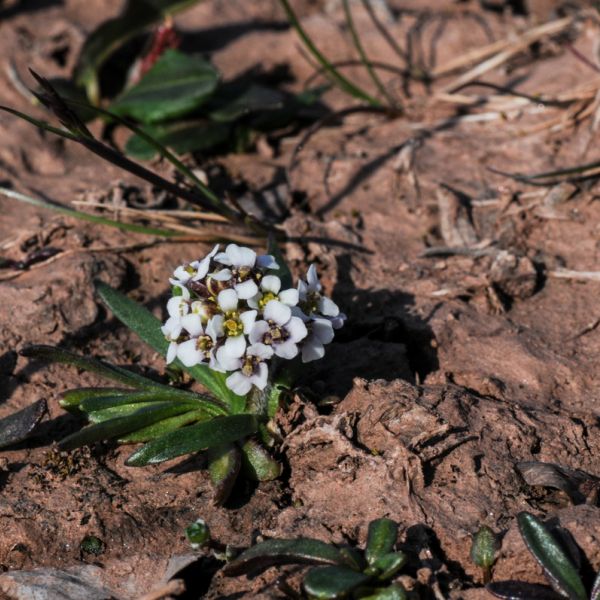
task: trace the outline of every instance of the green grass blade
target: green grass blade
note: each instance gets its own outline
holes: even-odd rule
[[[168,343],[161,331],[161,322],[145,308],[106,284],[97,282],[97,291],[104,302],[121,322],[131,329],[144,341],[163,356],[167,353]],[[224,374],[210,370],[208,366],[200,365],[190,368],[184,366],[178,361],[174,361],[176,365],[182,368],[214,394],[217,398],[231,407],[235,405],[241,399],[227,388]]]
[[[323,68],[333,82],[337,84],[342,90],[356,98],[366,102],[372,106],[381,106],[381,103],[353,83],[339,72],[325,57],[318,49],[310,37],[300,23],[288,0],[279,0],[287,16],[290,23],[295,30],[307,48]]]
[[[158,463],[219,445],[232,443],[242,438],[255,433],[258,427],[258,419],[253,415],[246,414],[221,417],[174,431],[145,445],[127,459],[126,464],[130,466],[141,466]]]
[[[29,196],[0,186],[0,194],[13,199],[39,207],[51,210],[58,213],[81,220],[112,227],[127,231],[169,238],[183,235],[179,232],[163,229],[149,227],[131,223],[125,223],[97,215],[92,214],[79,211]]]
[[[39,120],[15,109],[0,105],[0,110],[10,113],[44,130],[69,140],[80,142],[80,137],[64,129],[58,128],[51,125],[45,121]]]

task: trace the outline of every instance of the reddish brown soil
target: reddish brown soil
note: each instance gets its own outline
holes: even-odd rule
[[[524,509],[567,526],[594,571],[600,569],[600,514],[593,485],[574,502],[561,492],[525,483],[515,468],[522,461],[544,461],[600,476],[598,419],[600,336],[599,281],[556,277],[558,269],[598,271],[600,213],[596,180],[583,181],[554,203],[545,189],[518,183],[487,169],[533,172],[597,160],[597,106],[586,102],[499,113],[482,105],[470,114],[489,113],[489,120],[455,122],[456,104],[430,101],[455,75],[425,87],[410,83],[407,116],[393,120],[362,113],[317,133],[303,149],[289,178],[295,199],[283,226],[294,240],[285,246],[296,276],[316,261],[327,288],[350,318],[325,360],[311,369],[304,382],[314,398],[330,397],[335,404],[324,410],[300,399],[279,419],[287,437],[279,455],[286,469],[281,481],[238,490],[226,508],[213,508],[209,481],[199,458],[141,470],[123,466],[129,449],[111,448],[77,453],[70,463],[50,446],[78,425],[58,407],[57,398],[67,388],[100,383],[95,377],[60,366],[47,367],[20,357],[13,369],[13,352],[30,343],[53,343],[122,364],[140,363],[162,374],[165,363],[108,315],[94,296],[92,281],[98,277],[124,290],[162,317],[168,275],[175,265],[203,254],[209,246],[158,243],[145,248],[122,249],[149,239],[86,224],[0,198],[0,255],[17,260],[45,246],[62,250],[56,259],[0,282],[0,417],[42,398],[49,400],[49,418],[36,438],[0,455],[0,567],[0,594],[20,599],[19,574],[41,566],[68,570],[93,581],[101,596],[132,600],[161,584],[171,557],[191,553],[182,529],[198,517],[206,519],[218,541],[245,547],[257,536],[313,536],[327,541],[364,543],[368,520],[385,515],[400,522],[401,540],[430,562],[416,574],[422,583],[437,581],[447,598],[484,598],[480,574],[469,559],[470,536],[482,523],[505,533],[493,579],[544,580],[519,537],[514,516]],[[179,19],[188,39],[211,56],[227,78],[259,65],[265,71],[286,64],[299,85],[312,72],[274,3],[208,0]],[[20,11],[19,2],[0,5],[0,103],[36,112],[11,84],[5,69],[12,60],[24,79],[27,65],[48,76],[68,74],[87,30],[118,10],[119,2],[69,0]],[[7,114],[0,113],[0,183],[66,203],[89,194],[100,196],[120,182],[140,184],[75,147],[46,136]],[[477,2],[428,2],[436,17],[423,20],[421,48],[428,69],[482,45],[555,18],[558,2],[531,1],[528,16],[481,9]],[[568,51],[565,38],[546,38],[480,78],[533,95],[555,96],[587,84],[600,90],[600,75]],[[215,158],[229,183],[244,182],[255,193],[284,183],[283,171],[299,138],[283,138],[272,159],[253,154]],[[272,598],[276,569],[252,580],[209,577],[212,562],[193,570],[191,598]],[[342,30],[339,2],[303,3],[303,21],[328,55],[341,59],[355,56]],[[590,14],[568,30],[570,43],[594,62],[600,31]],[[357,7],[357,20],[372,58],[394,63],[399,61]],[[401,41],[417,21],[424,2],[389,0],[390,7],[410,9],[388,27]],[[82,556],[79,545],[86,535],[97,535],[107,545],[101,557]],[[423,251],[432,246],[469,246],[471,254],[424,258]],[[343,108],[352,101],[334,91],[326,97],[332,107]],[[370,82],[359,68],[347,72],[366,87]],[[56,63],[56,47],[68,47],[64,66]],[[491,94],[490,89],[466,88],[461,94]],[[401,85],[386,75],[390,88],[402,97]],[[575,109],[591,106],[579,121]]]

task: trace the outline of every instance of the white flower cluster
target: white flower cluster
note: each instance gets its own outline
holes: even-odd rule
[[[230,373],[226,380],[227,386],[238,395],[246,395],[253,386],[263,390],[268,383],[268,362],[275,357],[292,360],[300,353],[304,363],[324,357],[324,346],[333,340],[334,330],[342,327],[345,317],[334,302],[323,295],[314,264],[309,267],[306,281],[299,281],[297,289],[281,290],[281,279],[271,272],[279,267],[271,255],[258,256],[249,248],[230,244],[220,253],[218,244],[204,259],[179,266],[170,281],[173,286],[173,296],[167,303],[168,319],[161,330],[169,342],[167,364],[178,358],[187,367],[203,363],[216,371]]]

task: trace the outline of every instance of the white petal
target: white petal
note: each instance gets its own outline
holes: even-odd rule
[[[173,286],[178,288],[181,291],[180,296],[187,300],[190,298],[190,293],[187,287],[184,285],[179,281],[175,279],[170,278],[169,281]]]
[[[258,293],[258,288],[256,284],[253,280],[250,279],[245,281],[234,286],[237,293],[240,299],[246,299],[251,298]]]
[[[297,343],[301,340],[305,338],[308,334],[307,328],[304,322],[298,317],[292,317],[286,325],[286,329],[290,335],[290,339],[293,343]]]
[[[311,264],[308,270],[307,275],[307,282],[309,291],[321,291],[321,285],[319,281],[315,265]]]
[[[249,334],[250,343],[255,344],[261,342],[264,336],[270,329],[269,325],[266,321],[262,320],[256,322],[253,327]]]
[[[226,372],[226,369],[220,365],[214,353],[215,352],[211,352],[209,362],[209,368],[212,370],[223,373]]]
[[[238,301],[238,296],[235,290],[231,289],[227,289],[220,292],[217,297],[218,303],[221,309],[225,312],[235,311],[237,309]]]
[[[339,309],[336,303],[329,298],[322,296],[319,301],[319,312],[326,316],[332,317],[336,317],[339,313]]]
[[[264,291],[269,291],[276,295],[278,294],[281,288],[281,281],[279,277],[272,275],[266,275],[261,282],[261,289]]]
[[[247,348],[246,355],[256,356],[263,360],[267,360],[271,358],[274,352],[272,347],[266,345],[262,343],[255,343]]]
[[[251,331],[254,325],[256,319],[257,313],[256,309],[250,311],[246,311],[240,314],[240,319],[244,326],[244,333],[248,335]]]
[[[211,260],[219,250],[219,244],[217,244],[210,253],[199,262],[197,267],[197,271],[196,275],[192,279],[195,281],[199,280],[203,278],[207,275],[210,265]]]
[[[233,371],[239,369],[242,365],[242,360],[238,357],[231,357],[227,352],[227,351],[224,345],[218,349],[216,354],[216,358],[221,367],[227,371]]]
[[[304,312],[297,306],[293,306],[291,307],[292,315],[300,318],[305,323],[311,320],[311,318],[304,314]]]
[[[171,364],[175,359],[177,355],[178,345],[177,343],[173,342],[172,341],[169,345],[167,352],[166,361],[167,364]]]
[[[340,313],[335,317],[330,319],[333,329],[338,329],[342,328],[344,324],[347,319],[347,317],[344,313]]]
[[[257,266],[263,269],[271,270],[278,269],[279,266],[275,259],[272,255],[262,255],[257,257],[256,262]]]
[[[329,320],[323,319],[314,319],[311,326],[312,333],[311,337],[315,338],[322,344],[328,344],[332,341],[334,337],[334,333],[332,324]]]
[[[192,367],[203,361],[203,355],[197,348],[197,339],[193,338],[179,345],[177,351],[177,356],[182,363],[187,367]]]
[[[231,260],[229,256],[226,252],[221,252],[217,254],[216,254],[214,258],[215,261],[225,265],[230,265],[232,264]]]
[[[262,363],[258,365],[258,373],[252,375],[250,379],[253,384],[259,389],[262,390],[266,387],[268,380],[268,368],[266,364]]]
[[[259,304],[258,303],[262,297],[262,293],[257,293],[254,297],[247,299],[247,305],[253,309],[257,309],[259,308]]]
[[[169,339],[176,340],[180,336],[182,328],[180,319],[177,317],[170,317],[161,328],[162,333]]]
[[[192,274],[188,273],[186,269],[186,265],[179,265],[173,273],[174,278],[180,282],[185,283],[190,279]]]
[[[275,355],[287,359],[293,359],[298,353],[298,348],[296,344],[290,340],[285,341],[285,342],[275,345],[274,348]]]
[[[236,371],[229,376],[226,380],[227,387],[231,390],[237,395],[244,396],[250,391],[252,387],[252,383],[249,378],[243,375],[240,371]]]
[[[325,350],[323,345],[317,340],[313,338],[305,343],[302,349],[302,362],[305,363],[320,359],[325,355]]]
[[[234,358],[238,358],[242,357],[245,351],[246,347],[246,340],[244,335],[238,335],[240,336],[228,337],[223,347],[226,352],[227,356]]]
[[[224,319],[222,315],[214,315],[209,321],[206,327],[206,332],[211,338],[215,343],[216,340],[224,335],[224,331],[223,324]]]
[[[232,273],[230,269],[222,269],[216,272],[215,272],[210,275],[211,278],[217,281],[227,281],[231,279],[232,277]]]
[[[303,301],[306,300],[308,292],[308,288],[305,282],[301,280],[298,283],[297,287],[299,295],[299,299]]]
[[[180,317],[188,313],[189,309],[189,306],[186,300],[181,296],[177,296],[169,299],[167,303],[167,311],[170,317]]]
[[[264,311],[264,316],[266,320],[275,322],[276,324],[281,326],[286,324],[291,317],[291,311],[290,307],[276,300],[272,300],[266,304]]]
[[[181,324],[184,329],[193,337],[197,337],[204,333],[202,325],[202,321],[199,314],[187,314],[181,318]]]
[[[299,298],[299,294],[298,290],[292,288],[290,289],[281,291],[279,294],[279,300],[283,303],[289,306],[294,306],[298,304]]]
[[[256,260],[256,253],[251,249],[247,247],[239,247],[239,261],[238,266],[247,267],[251,268],[255,266]]]

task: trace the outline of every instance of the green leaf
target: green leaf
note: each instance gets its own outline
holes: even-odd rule
[[[214,494],[213,501],[216,506],[220,506],[228,499],[237,478],[241,464],[241,453],[239,447],[234,444],[224,444],[209,449],[207,453],[209,473],[214,489]]]
[[[71,365],[81,369],[96,373],[101,376],[124,384],[135,388],[148,389],[154,389],[161,386],[161,384],[156,383],[140,375],[117,366],[95,359],[78,355],[62,348],[44,345],[34,345],[23,348],[20,352],[21,356],[40,359],[51,362],[56,362]]]
[[[491,529],[484,525],[477,532],[473,537],[470,553],[471,559],[476,565],[487,570],[494,564],[496,553],[499,548],[497,537]]]
[[[404,588],[401,584],[394,584],[385,588],[373,590],[375,592],[366,596],[360,596],[361,600],[406,600],[407,596],[406,590]]]
[[[67,410],[79,409],[80,405],[84,400],[98,397],[115,396],[124,396],[132,393],[130,389],[114,388],[107,388],[90,387],[86,388],[79,388],[67,391],[62,394],[62,398],[58,401],[61,407]]]
[[[85,428],[63,439],[59,445],[63,450],[71,450],[81,446],[112,438],[116,438],[129,433],[135,431],[164,419],[191,410],[188,404],[159,403],[148,407],[139,409],[129,415],[101,422]]]
[[[278,269],[273,269],[269,271],[269,274],[277,275],[280,279],[282,284],[282,289],[293,288],[293,280],[291,272],[281,251],[274,236],[269,236],[267,252],[274,257],[278,265]]]
[[[174,237],[182,234],[180,232],[172,231],[165,229],[149,227],[142,225],[117,221],[101,216],[72,209],[59,204],[49,202],[11,190],[6,188],[0,187],[0,194],[28,204],[43,208],[81,220],[91,222],[116,228],[121,230],[167,238]]]
[[[229,140],[231,129],[230,125],[203,120],[194,120],[155,125],[145,125],[142,130],[163,146],[171,149],[177,154],[207,151],[224,144]],[[142,160],[149,160],[155,157],[158,149],[139,135],[135,134],[130,137],[125,146],[125,152],[132,157]]]
[[[131,403],[108,407],[87,413],[88,420],[92,423],[99,423],[120,417],[123,417],[131,415],[142,409],[159,405],[164,403],[154,402],[146,402],[142,403]]]
[[[222,86],[211,98],[205,107],[205,111],[211,120],[219,122],[231,122],[255,112],[267,110],[276,110],[283,107],[285,98],[283,94],[277,90],[256,84],[244,85],[232,84]]]
[[[245,474],[250,478],[256,481],[270,481],[279,477],[282,470],[281,464],[274,459],[264,447],[253,438],[249,438],[242,447],[242,457]]]
[[[145,342],[162,356],[166,356],[168,343],[161,331],[161,322],[145,308],[118,291],[102,282],[97,282],[96,287],[99,295],[108,307],[120,321],[132,330]],[[189,369],[177,360],[173,363],[188,372],[191,376],[202,384],[220,400],[231,406],[238,406],[240,402],[245,403],[243,399],[236,395],[227,388],[225,381],[225,375],[211,370],[206,365],[198,365]]]
[[[388,580],[395,576],[398,571],[407,563],[407,556],[402,552],[392,552],[381,556],[377,560],[372,563],[372,568],[376,570],[378,579],[382,581]]]
[[[99,100],[99,93],[97,80],[99,70],[104,63],[119,47],[151,25],[162,20],[166,16],[193,4],[198,0],[128,0],[122,14],[101,24],[97,29],[88,36],[80,54],[75,70],[75,77],[78,84],[86,87],[90,99],[95,105]]]
[[[221,417],[217,417],[209,421],[190,426],[174,431],[148,443],[134,453],[127,459],[126,464],[130,466],[139,466],[158,463],[215,446],[234,442],[248,435],[255,433],[258,427],[258,421],[255,416],[246,414]]]
[[[574,566],[558,543],[540,520],[526,512],[521,512],[517,518],[519,529],[527,547],[541,566],[550,583],[555,590],[572,600],[586,600],[587,596],[585,588]]]
[[[397,539],[398,529],[396,522],[386,518],[376,520],[372,521],[369,525],[368,531],[367,544],[365,552],[365,557],[370,565],[386,554],[390,553],[393,549]]]
[[[203,519],[198,519],[193,523],[185,528],[185,534],[193,549],[196,549],[210,544],[211,536],[209,527]]]
[[[117,114],[130,116],[144,123],[153,123],[182,117],[199,107],[214,91],[218,85],[219,75],[215,68],[201,57],[188,55],[173,49],[169,49],[163,53],[152,67],[143,77],[139,83],[125,91],[111,106],[111,111]]]
[[[81,410],[85,412],[92,412],[122,405],[157,401],[186,402],[198,408],[197,403],[202,402],[202,397],[198,395],[174,388],[163,390],[154,390],[113,395],[108,394],[103,396],[97,395],[84,399],[80,405]]]
[[[311,569],[303,581],[303,588],[310,598],[317,599],[332,599],[345,598],[356,588],[369,582],[370,578],[369,576],[344,567],[334,566],[329,566]]]
[[[183,427],[199,421],[206,421],[211,417],[203,409],[191,410],[186,413],[165,419],[134,432],[118,438],[120,443],[132,443],[147,442],[158,438]]]
[[[555,592],[552,588],[539,584],[534,584],[518,581],[510,581],[492,582],[486,586],[486,590],[495,596],[507,600],[561,600],[564,596]]]
[[[47,405],[46,400],[42,399],[37,401],[23,409],[16,412],[0,420],[0,449],[20,442],[27,438],[35,429],[47,412]]]
[[[47,80],[63,99],[76,102],[80,105],[73,109],[79,118],[84,122],[87,122],[93,119],[96,115],[95,111],[83,105],[81,105],[87,101],[86,90],[79,86],[69,79],[63,78],[51,78]]]
[[[257,570],[263,570],[271,566],[279,564],[321,564],[340,565],[345,562],[338,549],[334,546],[318,540],[307,538],[299,538],[295,539],[273,539],[259,543],[245,551],[233,561],[225,565],[222,572],[227,576],[237,576]]]

